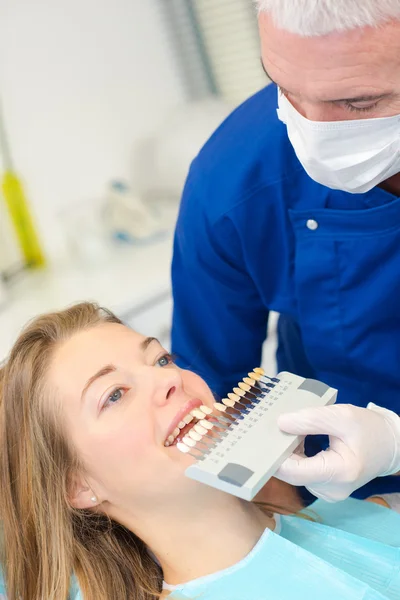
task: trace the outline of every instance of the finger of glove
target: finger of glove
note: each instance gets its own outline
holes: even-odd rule
[[[355,489],[351,486],[332,486],[317,485],[306,487],[316,497],[329,503],[334,503],[342,501],[348,498]]]
[[[326,483],[332,479],[335,475],[343,469],[343,462],[341,457],[335,452],[329,450],[318,453],[315,457],[303,457],[293,454],[285,461],[277,471],[274,476],[290,484],[299,486],[300,485],[305,486]]]
[[[298,435],[310,435],[323,434],[335,436],[342,438],[346,431],[346,429],[351,423],[343,418],[343,406],[329,406],[327,407],[319,407],[299,410],[299,411],[280,415],[278,419],[278,425],[280,429],[288,433]]]

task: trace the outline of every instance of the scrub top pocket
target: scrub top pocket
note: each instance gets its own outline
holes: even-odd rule
[[[306,353],[319,378],[340,389],[342,384],[347,393],[338,400],[364,406],[371,400],[381,405],[391,407],[394,394],[400,394],[398,375],[400,364],[400,199],[380,207],[359,211],[324,209],[302,211],[290,210],[289,214],[295,237],[294,283],[301,331]]]

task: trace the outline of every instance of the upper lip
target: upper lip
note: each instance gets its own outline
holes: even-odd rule
[[[179,410],[171,422],[169,427],[165,439],[166,439],[172,434],[175,429],[185,416],[193,410],[193,409],[198,408],[203,404],[199,399],[191,399],[184,404]]]

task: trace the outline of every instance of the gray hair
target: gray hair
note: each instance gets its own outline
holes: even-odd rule
[[[335,32],[344,31],[367,26],[376,26],[393,19],[400,19],[400,0],[256,0],[260,13],[265,12],[271,15],[274,23],[278,28],[304,36],[320,36]]]

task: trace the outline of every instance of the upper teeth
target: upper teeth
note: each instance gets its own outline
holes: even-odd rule
[[[195,419],[202,422],[203,427],[200,426],[200,428],[205,434],[207,430],[205,426],[203,421],[205,416],[212,413],[212,410],[205,406],[201,406],[200,409],[194,409],[184,417],[182,419],[174,430],[171,435],[170,434],[163,445],[168,447],[168,446],[172,445],[182,429],[192,422]]]

